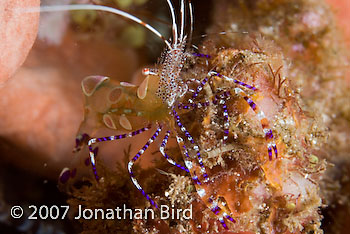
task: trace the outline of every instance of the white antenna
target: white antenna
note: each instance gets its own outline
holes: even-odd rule
[[[190,20],[190,33],[188,42],[191,43],[193,32],[193,25],[194,21],[193,8],[191,0],[189,0],[189,4]]]
[[[171,14],[172,22],[172,26],[173,40],[173,44],[177,43],[178,38],[177,27],[175,16],[174,8],[170,0],[167,0],[167,2],[169,6]]]
[[[184,32],[185,17],[184,6],[184,0],[181,0],[181,31],[180,38],[181,42],[183,40]]]
[[[25,12],[47,12],[64,11],[85,10],[94,10],[108,12],[118,15],[133,21],[145,27],[149,30],[154,34],[163,40],[167,46],[170,50],[172,48],[169,42],[154,28],[140,19],[130,14],[120,10],[110,7],[97,5],[85,4],[76,4],[74,5],[68,5],[46,6],[40,6],[40,8],[35,7],[31,8],[27,8],[26,7]]]

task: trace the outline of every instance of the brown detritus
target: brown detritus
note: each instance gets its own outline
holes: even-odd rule
[[[324,2],[310,0],[284,1],[261,1],[217,1],[214,13],[216,19],[210,32],[224,29],[227,33],[223,36],[214,38],[211,44],[215,44],[222,40],[225,47],[242,48],[244,37],[239,33],[228,33],[232,30],[236,32],[246,31],[252,34],[261,34],[265,41],[273,39],[275,46],[283,55],[283,67],[269,65],[269,69],[276,84],[278,98],[271,97],[275,100],[283,99],[281,103],[284,107],[275,118],[273,129],[285,145],[283,147],[288,155],[298,155],[299,162],[311,161],[305,165],[300,165],[298,170],[305,176],[312,172],[319,182],[322,171],[326,170],[324,159],[334,162],[341,161],[345,163],[350,151],[349,145],[344,142],[349,142],[349,85],[346,70],[349,65],[349,54],[344,44],[343,38],[339,32],[331,14]],[[348,197],[349,191],[339,186],[327,188],[327,183],[339,184],[339,178],[334,174],[337,169],[333,169],[326,174],[320,194],[332,194],[340,192],[339,196]],[[322,202],[338,207],[348,214],[349,209],[342,199],[327,199]],[[341,233],[339,224],[331,228],[333,232]],[[261,49],[261,41],[258,37],[253,44]],[[343,167],[337,166],[343,174],[347,174]],[[332,219],[333,223],[343,218]],[[271,47],[265,47],[265,51],[270,51]],[[332,217],[336,217],[336,213],[332,213]],[[328,208],[327,211],[336,212]],[[313,179],[307,178],[317,184]],[[314,161],[318,161],[315,166]]]
[[[293,92],[289,82],[285,82],[287,93],[295,95],[291,97],[287,95],[283,97],[278,93],[280,88],[276,87],[274,77],[271,73],[271,64],[284,64],[283,57],[266,51],[261,40],[254,40],[253,46],[260,44],[259,51],[247,50],[221,50],[211,61],[222,74],[239,79],[246,83],[252,84],[261,91],[255,94],[251,90],[246,91],[268,116],[270,124],[275,136],[279,153],[279,159],[268,160],[263,132],[256,116],[242,98],[234,95],[226,102],[229,110],[230,126],[231,133],[227,144],[223,145],[222,140],[223,134],[221,128],[223,121],[222,109],[218,104],[207,110],[180,111],[179,114],[182,121],[201,148],[201,154],[210,179],[210,183],[200,186],[209,194],[214,194],[223,202],[237,223],[227,225],[236,232],[248,231],[253,232],[300,233],[306,231],[320,232],[320,220],[319,209],[321,202],[318,186],[320,176],[323,172],[326,164],[315,156],[318,144],[323,141],[327,131],[322,128],[322,121],[314,122],[315,118],[306,115],[298,108],[302,102],[297,93]],[[172,176],[174,180],[166,194],[172,202],[183,208],[190,203],[193,205],[193,219],[188,227],[188,221],[183,220],[175,221],[174,226],[183,228],[188,233],[200,233],[208,231],[212,233],[224,233],[222,228],[210,210],[203,208],[209,205],[190,189],[188,182],[180,185],[178,181],[184,181],[183,177]],[[221,90],[233,90],[235,86],[231,83],[213,76],[209,82],[211,92],[205,92],[199,95],[199,101],[213,98],[209,93],[215,93]],[[196,74],[199,78],[207,75],[205,69],[199,74],[200,68],[196,68]],[[206,66],[202,62],[198,59],[197,66]],[[194,165],[195,170],[200,170],[198,165]],[[191,148],[191,144],[185,143],[187,148]],[[214,66],[210,63],[208,67]]]
[[[322,121],[315,122],[315,117],[305,116],[299,106],[304,104],[288,79],[288,70],[283,56],[275,49],[271,52],[272,43],[267,43],[261,38],[255,38],[249,51],[249,42],[245,42],[244,49],[225,49],[208,51],[210,45],[203,44],[207,51],[213,57],[208,67],[214,67],[222,74],[255,86],[261,92],[255,93],[250,90],[245,90],[265,113],[269,120],[276,139],[279,155],[279,160],[268,161],[263,132],[256,116],[251,110],[248,104],[239,96],[233,96],[226,102],[229,112],[231,134],[226,146],[222,144],[222,131],[223,117],[220,105],[216,105],[213,112],[192,111],[179,113],[184,125],[190,130],[195,140],[200,138],[201,155],[205,164],[209,169],[208,174],[211,179],[210,185],[203,187],[208,194],[214,194],[223,200],[236,220],[236,224],[228,224],[232,230],[239,231],[288,233],[288,231],[296,233],[308,230],[319,231],[321,217],[318,212],[321,202],[318,189],[319,178],[325,167],[325,162],[316,160],[310,153],[315,151],[326,135],[326,129],[322,127]],[[212,93],[237,87],[231,83],[213,76],[209,81]],[[200,225],[206,231],[221,233],[222,229],[210,222],[212,216],[211,211],[195,225]],[[198,98],[202,101],[213,98],[202,93]],[[283,71],[284,80],[276,78]],[[198,60],[197,67],[202,63]],[[202,123],[202,128],[197,124]],[[202,77],[207,75],[203,72]]]
[[[349,147],[344,140],[349,135],[345,132],[349,127],[349,109],[346,105],[346,99],[349,95],[338,70],[334,69],[346,56],[341,53],[331,22],[331,16],[324,5],[313,0],[281,1],[227,1],[219,0],[215,4],[215,24],[211,30],[216,32],[218,28],[238,31],[242,30],[263,35],[254,37],[238,33],[227,34],[219,37],[209,37],[200,47],[200,52],[212,55],[210,59],[192,58],[192,67],[188,65],[181,75],[182,80],[193,78],[201,81],[212,70],[254,86],[259,90],[256,92],[215,76],[209,78],[208,84],[198,96],[196,101],[213,101],[216,95],[229,90],[231,96],[225,99],[229,115],[230,131],[227,143],[223,143],[224,110],[220,104],[193,110],[178,110],[181,121],[198,145],[210,181],[201,186],[205,191],[207,196],[213,195],[218,199],[222,208],[230,212],[236,223],[226,223],[232,231],[225,231],[211,211],[209,202],[198,195],[188,175],[178,176],[168,172],[162,177],[155,173],[149,173],[150,169],[139,169],[142,187],[160,203],[182,208],[193,207],[193,220],[138,220],[132,223],[134,232],[141,233],[233,233],[322,233],[320,208],[325,204],[335,204],[346,209],[348,200],[346,187],[349,183],[346,176],[339,179],[335,172],[324,173],[328,165],[326,159],[330,160],[348,155],[345,150]],[[267,143],[259,119],[244,99],[234,90],[240,87],[247,95],[265,114],[264,124],[272,130],[278,151],[278,158],[269,159],[267,152]],[[123,177],[115,172],[108,174],[102,169],[104,183],[117,175],[125,181],[128,174],[125,170]],[[148,207],[145,199],[129,201],[134,207]],[[180,149],[176,147],[169,150],[175,158],[180,159]],[[132,193],[136,188],[128,188],[127,195],[134,198],[142,196]],[[193,156],[193,172],[202,170]],[[178,101],[186,103],[193,93],[187,93]],[[105,195],[101,194],[91,200],[96,203]],[[185,142],[185,146],[192,150],[193,144]],[[331,185],[330,178],[335,178],[337,183]],[[161,168],[159,162],[156,167],[168,171],[168,167]],[[93,185],[93,192],[88,196],[97,196]],[[340,122],[345,129],[338,128]],[[346,172],[345,166],[339,168]],[[339,197],[334,193],[341,191]],[[191,150],[191,156],[196,154]]]
[[[100,178],[98,183],[93,176],[88,176],[74,180],[70,180],[68,184],[61,184],[61,190],[65,192],[69,197],[67,203],[75,209],[70,212],[69,216],[72,220],[77,214],[79,205],[87,209],[104,209],[102,210],[121,208],[120,215],[121,219],[117,218],[116,212],[113,219],[105,219],[99,218],[90,220],[82,218],[78,220],[82,225],[82,233],[145,233],[155,228],[169,233],[169,223],[159,219],[159,214],[143,197],[130,181],[129,174],[126,169],[126,165],[130,154],[130,149],[124,152],[124,163],[118,163],[114,169],[105,166],[102,160],[97,160],[97,167]],[[170,187],[167,176],[159,176],[159,173],[154,168],[144,169],[136,165],[133,172],[140,178],[140,181],[147,190],[148,193],[155,196],[157,201],[171,206],[168,200],[163,199],[165,190]],[[155,214],[155,219],[130,219],[129,216],[123,218],[123,212],[124,206],[129,209],[153,209]],[[156,164],[156,168],[164,169],[165,164],[163,161]]]
[[[117,207],[124,207],[124,203],[127,208],[134,208],[138,202],[138,194],[129,181],[128,174],[124,167],[119,166],[117,171],[112,171],[105,167],[98,159],[98,169],[102,179],[98,182],[92,177],[89,179],[85,179],[74,184],[67,185],[65,192],[69,195],[68,204],[76,209],[80,205],[85,208],[92,209],[100,208],[105,210],[108,209],[114,209]],[[132,229],[132,220],[128,219],[110,219],[112,220],[98,218],[90,220],[83,219],[79,219],[79,221],[82,225],[83,233],[96,233],[100,232],[115,233],[131,233]],[[75,210],[69,214],[72,219],[78,211]]]

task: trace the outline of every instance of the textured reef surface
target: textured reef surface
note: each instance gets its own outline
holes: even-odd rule
[[[167,117],[167,113],[146,113],[156,108],[160,101],[147,97],[157,91],[156,76],[148,76],[146,85],[139,73],[130,78],[140,62],[148,56],[143,47],[161,47],[155,42],[150,40],[143,26],[135,26],[109,15],[101,15],[93,11],[77,11],[58,17],[60,35],[53,33],[49,27],[39,32],[39,37],[46,43],[38,42],[25,65],[3,88],[4,98],[0,102],[4,109],[13,105],[2,117],[3,123],[0,145],[4,155],[27,169],[29,164],[34,171],[48,162],[40,174],[53,174],[74,157],[72,165],[79,167],[65,174],[72,178],[59,182],[59,189],[67,198],[67,202],[72,208],[68,215],[77,231],[84,233],[285,233],[345,233],[349,225],[350,169],[350,103],[349,50],[328,5],[322,1],[310,0],[216,0],[203,3],[193,0],[195,15],[195,30],[206,31],[206,35],[200,39],[193,37],[194,48],[189,48],[187,60],[180,74],[181,79],[189,86],[176,103],[177,115],[196,144],[192,143],[176,121]],[[191,168],[188,172],[171,165],[162,157],[159,148],[163,138],[156,140],[133,168],[133,173],[143,188],[157,204],[183,210],[192,207],[192,219],[161,219],[158,212],[133,184],[129,177],[128,162],[149,139],[151,132],[113,143],[99,143],[96,161],[99,182],[94,178],[87,146],[73,156],[70,152],[73,142],[72,133],[82,116],[80,102],[84,93],[84,119],[78,133],[87,133],[93,137],[107,136],[134,131],[151,123],[160,118],[169,129],[177,129],[177,135],[185,140],[170,136],[166,151],[180,166]],[[154,209],[156,219],[74,219],[80,205],[88,209],[107,209],[125,206],[134,209]],[[145,7],[152,8],[156,17],[161,18],[167,9],[151,1],[115,1],[109,5],[137,14]],[[78,90],[80,80],[76,76],[91,75],[107,75],[112,78],[98,84],[85,81],[81,95]],[[225,219],[228,230],[223,227],[215,213],[218,209],[232,216],[234,223]],[[67,229],[64,223],[37,223],[55,229]],[[203,166],[210,180],[200,185],[193,178],[203,176]],[[10,114],[12,109],[26,117],[20,120],[22,125]],[[119,93],[120,81],[128,81],[140,86],[126,86]],[[7,211],[14,201],[0,195]],[[25,93],[31,105],[18,101],[21,93]],[[139,87],[148,94],[144,100],[140,101]],[[138,109],[140,116],[129,117],[131,109]],[[105,4],[105,1],[83,0],[79,2]],[[198,90],[199,85],[202,89],[194,99],[191,90]],[[43,58],[43,52],[56,55]],[[198,151],[204,166],[198,163]],[[23,154],[30,155],[26,158],[14,157]],[[17,225],[6,219],[6,225]],[[129,102],[127,94],[133,97],[133,102]],[[10,186],[7,181],[0,189]],[[239,83],[222,77],[237,79]],[[34,115],[24,114],[34,110]],[[151,18],[145,9],[143,14]],[[204,78],[207,83],[201,87]],[[121,49],[126,44],[130,47]]]
[[[257,88],[257,92],[245,89],[247,96],[266,116],[263,120],[235,88],[240,87],[217,76],[211,77],[203,90],[195,100],[203,104],[202,108],[183,108],[177,112],[181,120],[198,144],[210,181],[201,187],[206,193],[205,197],[197,195],[198,189],[187,174],[182,173],[177,169],[171,169],[159,159],[154,166],[159,170],[138,168],[140,181],[146,191],[155,197],[156,202],[183,209],[193,206],[193,220],[137,220],[121,226],[138,233],[321,233],[322,207],[331,204],[347,209],[345,199],[337,200],[337,191],[343,188],[332,169],[333,163],[345,160],[348,166],[348,147],[346,143],[349,127],[348,85],[345,75],[348,58],[330,13],[326,5],[317,1],[223,1],[214,2],[213,22],[204,41],[199,44],[199,52],[211,56],[207,58],[190,57],[181,75],[182,80],[195,79],[201,81],[214,69],[222,75],[234,78]],[[112,197],[108,197],[111,191],[123,190],[121,197],[139,197],[133,188],[124,189],[128,180],[126,174],[112,173],[106,167],[101,166],[103,183],[97,184],[91,179],[91,185],[78,190],[73,190],[73,196],[80,201],[83,197],[89,207],[112,206],[117,203]],[[227,224],[230,231],[226,231],[209,208],[206,198],[211,195],[217,197],[236,222]],[[269,143],[264,130],[267,124],[272,131],[278,151],[278,157],[271,160],[265,146]],[[180,163],[184,152],[174,143],[167,152]],[[141,208],[151,207],[138,199],[127,199],[129,205]],[[225,121],[229,121],[229,133],[227,141],[223,143]],[[191,97],[190,92],[181,98],[180,103],[186,103]],[[185,141],[184,146],[189,149],[194,146]],[[194,171],[200,171],[200,166],[193,164]],[[334,227],[327,227],[335,233],[340,230]],[[208,100],[216,104],[204,107]],[[94,224],[98,231],[101,224]],[[78,202],[73,198],[70,203]],[[220,100],[220,95],[227,96]],[[221,35],[214,33],[224,31]],[[86,228],[88,222],[83,221]],[[123,199],[117,200],[123,204]]]

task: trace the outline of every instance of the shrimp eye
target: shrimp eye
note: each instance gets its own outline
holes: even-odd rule
[[[150,72],[149,68],[145,68],[142,70],[142,74],[146,76],[150,74]]]

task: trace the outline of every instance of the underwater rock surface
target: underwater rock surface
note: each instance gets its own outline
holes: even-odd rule
[[[308,233],[345,233],[349,215],[350,136],[349,75],[346,70],[349,66],[349,53],[327,5],[320,1],[308,0],[287,1],[282,0],[233,1],[215,0],[213,9],[204,16],[212,15],[212,23],[208,30],[209,35],[198,45],[200,53],[209,54],[211,58],[190,57],[180,78],[203,80],[212,69],[223,75],[237,79],[258,88],[257,92],[223,81],[217,76],[211,77],[208,87],[196,99],[201,102],[225,100],[229,122],[229,132],[226,144],[222,141],[225,135],[225,109],[220,102],[210,107],[193,110],[180,109],[177,113],[197,143],[211,181],[201,187],[207,194],[201,197],[189,174],[171,166],[162,158],[155,157],[153,165],[143,160],[134,167],[135,175],[145,190],[157,203],[184,209],[193,206],[193,220],[163,220],[159,219],[121,220],[79,220],[83,233]],[[63,162],[71,160],[75,128],[82,117],[82,95],[79,83],[83,75],[107,75],[128,82],[137,63],[133,52],[115,50],[113,45],[102,46],[97,31],[92,30],[95,46],[89,46],[88,34],[78,33],[83,47],[69,43],[73,33],[68,31],[68,36],[62,37],[62,50],[38,43],[32,57],[3,90],[4,96],[0,101],[0,105],[4,111],[0,116],[3,121],[0,132],[2,150],[8,159],[25,168],[40,168],[39,173],[55,177],[62,168]],[[133,185],[126,170],[128,161],[149,138],[150,134],[112,145],[100,145],[97,167],[101,180],[96,183],[90,166],[81,165],[87,174],[59,187],[69,197],[68,202],[73,208],[81,204],[90,209],[122,207],[124,203],[131,208],[151,208],[150,204]],[[236,223],[226,222],[230,230],[225,230],[211,210],[207,200],[210,195],[217,197],[222,209],[230,212]],[[267,141],[261,124],[269,125],[277,145],[278,157],[270,160],[266,145],[273,142]],[[92,21],[80,19],[87,16],[77,14],[72,16],[82,31],[99,28],[101,22],[93,15]],[[184,153],[173,138],[166,152],[183,166]],[[267,122],[263,121],[236,89],[241,88],[266,116]],[[92,114],[98,113],[99,102],[107,99],[104,95],[92,98],[93,107]],[[158,156],[160,140],[142,158]],[[74,157],[89,164],[87,148]],[[143,127],[145,123],[129,119],[132,126]],[[126,121],[116,121],[118,127],[130,128]],[[201,167],[193,161],[193,171],[200,173]],[[49,169],[41,170],[43,162],[49,162]],[[180,101],[185,104],[191,95],[187,94]],[[50,55],[58,52],[59,56],[43,56],[46,49]],[[96,56],[98,50],[104,51],[105,56]],[[104,101],[102,107],[110,108],[110,103]],[[191,143],[185,142],[187,148],[194,147]],[[213,91],[224,98],[216,98]],[[225,31],[225,35],[217,35],[221,31]],[[70,219],[76,211],[71,210]],[[21,159],[18,155],[29,156]],[[97,124],[105,123],[97,119]],[[145,164],[153,166],[146,169]]]

